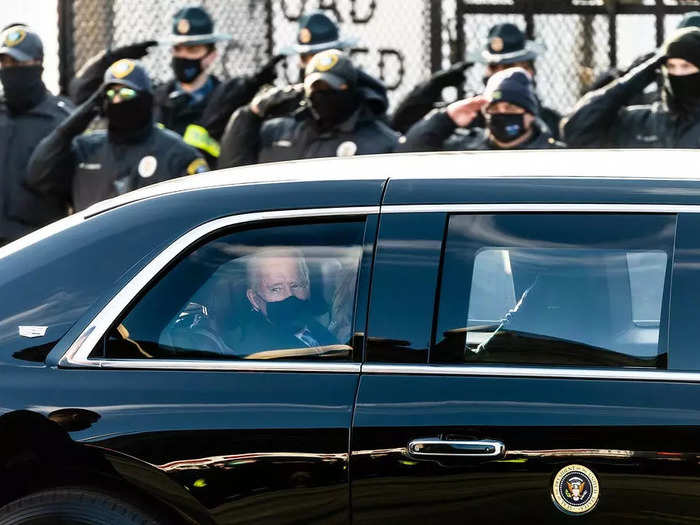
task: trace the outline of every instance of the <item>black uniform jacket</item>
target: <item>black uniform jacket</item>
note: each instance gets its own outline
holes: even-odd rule
[[[398,152],[425,151],[454,151],[500,149],[490,141],[487,130],[483,128],[458,128],[444,110],[433,110],[433,112],[413,126],[404,137],[402,137],[396,150]],[[536,122],[533,128],[534,132],[532,138],[513,149],[539,149],[564,148],[564,144],[555,140],[544,127],[539,127]]]
[[[700,107],[679,109],[675,107],[675,102],[668,92],[664,93],[663,100],[646,105],[628,106],[629,101],[640,94],[647,85],[655,79],[655,70],[657,66],[653,58],[631,71],[619,79],[598,90],[589,93],[581,99],[571,114],[564,119],[562,127],[567,144],[571,147],[678,148],[700,148]]]
[[[443,85],[435,85],[432,78],[419,84],[409,92],[404,99],[400,101],[391,119],[391,126],[399,132],[405,133],[418,121],[434,109],[447,106],[441,102]],[[544,106],[540,103],[539,117],[549,129],[548,134],[556,139],[560,138],[559,132],[561,116],[555,109]],[[478,117],[469,127],[481,128],[485,126],[484,118]]]
[[[64,201],[51,196],[38,194],[24,186],[29,159],[36,145],[56,128],[73,110],[73,105],[65,99],[54,96],[47,92],[43,100],[27,112],[20,114],[12,114],[2,101],[0,104],[0,164],[2,171],[0,194],[0,244],[17,238],[39,227],[65,216],[67,211]]]
[[[228,167],[258,163],[319,157],[344,156],[386,153],[393,151],[399,136],[385,122],[385,114],[388,103],[385,93],[368,88],[362,91],[363,101],[359,109],[347,120],[330,130],[320,131],[308,108],[303,108],[291,116],[277,118],[265,121],[251,112],[248,106],[241,108],[231,117],[221,142],[221,154],[218,167]]]
[[[184,143],[179,135],[150,123],[146,128],[131,136],[128,141],[115,141],[108,132],[103,130],[87,133],[74,137],[66,134],[60,127],[42,141],[37,147],[30,160],[27,185],[47,195],[57,195],[70,202],[75,210],[81,210],[96,202],[148,185],[188,174],[198,173],[207,170],[206,162],[196,149]]]

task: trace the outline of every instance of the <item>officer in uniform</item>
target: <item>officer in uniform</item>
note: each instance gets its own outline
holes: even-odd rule
[[[144,186],[178,177],[207,171],[207,164],[197,150],[183,142],[182,138],[172,131],[160,128],[153,121],[153,92],[150,78],[141,64],[130,59],[123,59],[114,63],[105,74],[103,85],[67,119],[37,146],[29,162],[27,185],[43,194],[61,198],[76,210],[82,210],[94,203]],[[106,117],[108,129],[81,134],[100,111]]]
[[[436,109],[424,119],[415,124],[401,140],[397,148],[397,152],[416,151],[453,151],[472,150],[541,149],[560,148],[565,146],[554,139],[538,117],[540,109],[529,72],[522,68],[516,67],[507,69],[491,75],[483,95],[469,98],[452,103],[445,109]],[[470,126],[480,114],[486,123],[484,128]]]
[[[0,102],[0,163],[2,167],[2,189],[0,193],[0,245],[17,238],[39,227],[65,216],[68,211],[62,200],[38,194],[28,189],[23,185],[30,156],[35,146],[52,131],[69,115],[73,108],[72,103],[49,93],[42,80],[43,47],[39,36],[25,25],[17,25],[6,28],[0,35],[0,81],[3,87],[4,97]]]
[[[227,167],[266,162],[318,157],[343,156],[392,152],[397,140],[397,134],[386,125],[383,119],[386,108],[386,100],[371,90],[362,90],[358,84],[358,71],[347,56],[340,50],[328,50],[316,54],[307,65],[304,83],[305,107],[290,116],[264,120],[268,109],[264,98],[256,98],[250,105],[240,109],[232,116],[222,140],[220,167]]]
[[[577,104],[571,114],[564,119],[562,129],[566,140],[570,147],[689,148],[700,148],[700,28],[688,27],[675,31],[656,54],[611,83],[584,96]],[[657,78],[659,67],[663,78],[663,92],[660,100],[644,105],[629,105]]]
[[[398,106],[392,118],[392,125],[395,129],[404,132],[433,108],[441,102],[441,93],[443,88],[451,85],[460,86],[465,83],[465,70],[475,62],[486,64],[484,85],[494,73],[512,67],[520,67],[529,72],[533,79],[535,78],[535,60],[542,50],[541,46],[534,42],[526,39],[525,34],[513,23],[503,23],[492,26],[489,32],[487,40],[483,50],[469,54],[469,61],[456,64],[449,70],[437,73],[430,79],[414,88]],[[555,138],[559,137],[560,114],[553,109],[544,107],[538,99],[540,106],[539,117],[549,129],[550,134]],[[485,121],[480,117],[473,122],[472,126],[483,127]]]
[[[240,76],[223,83],[210,71],[217,57],[216,42],[231,40],[228,35],[214,33],[214,22],[203,7],[189,6],[178,10],[173,19],[172,34],[168,41],[171,46],[172,57],[171,62],[174,78],[154,89],[154,114],[156,121],[183,136],[185,141],[200,150],[210,164],[214,165],[219,153],[218,141],[229,118],[235,109],[249,103],[261,86],[272,82],[276,77],[275,64],[284,57],[274,57],[251,76]],[[78,74],[71,84],[71,93],[76,103],[83,103],[100,85],[105,71],[114,61],[123,58],[142,58],[157,41],[144,41],[104,52],[91,60]]]

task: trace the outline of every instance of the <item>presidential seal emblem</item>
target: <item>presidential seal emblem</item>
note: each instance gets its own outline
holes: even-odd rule
[[[177,30],[179,34],[186,34],[189,32],[190,28],[190,23],[188,19],[183,18],[178,21],[177,26]]]
[[[570,515],[581,515],[592,511],[598,503],[600,491],[598,479],[592,471],[583,465],[571,464],[559,470],[553,480],[552,493],[552,499],[556,507],[561,511]]]
[[[491,48],[494,52],[498,53],[502,51],[504,47],[504,43],[502,38],[498,37],[494,37],[492,38],[491,38],[489,43]]]
[[[157,167],[157,159],[153,156],[148,155],[142,158],[138,165],[138,172],[140,176],[144,178],[148,178],[152,176],[155,172]]]

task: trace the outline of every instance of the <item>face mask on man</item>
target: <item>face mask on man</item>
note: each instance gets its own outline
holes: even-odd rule
[[[310,302],[302,300],[293,295],[281,301],[266,303],[267,316],[271,323],[290,333],[295,333],[306,327],[311,317]]]
[[[670,90],[674,97],[676,99],[680,102],[694,102],[696,103],[700,101],[700,72],[688,75],[668,75]]]
[[[171,63],[176,79],[183,83],[190,83],[196,79],[204,70],[202,63],[203,58],[197,59],[192,59],[174,56],[173,55]]]
[[[505,143],[512,142],[521,136],[527,131],[524,120],[524,113],[516,114],[502,113],[486,114],[486,120],[487,126],[492,135],[500,142]]]
[[[316,91],[307,96],[313,117],[324,127],[332,127],[348,119],[357,108],[358,104],[357,96],[353,91],[345,90],[332,90]]]
[[[43,67],[39,65],[33,66],[21,66],[7,67],[0,69],[0,81],[3,86],[4,94],[7,104],[12,111],[17,113],[21,113],[26,111],[37,105],[42,100],[46,93],[46,89],[42,80]]]
[[[142,93],[130,100],[125,100],[118,103],[109,103],[105,104],[105,115],[108,120],[108,126],[110,133],[114,133],[127,132],[133,130],[140,130],[150,123],[152,118],[152,107],[153,103],[151,94],[146,93]]]

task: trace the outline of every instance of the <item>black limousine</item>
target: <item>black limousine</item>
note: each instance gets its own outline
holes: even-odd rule
[[[696,523],[700,518],[700,183],[697,152],[650,150],[444,153],[329,159],[263,165],[199,175],[149,187],[93,206],[0,249],[0,524],[73,523],[77,524],[526,523]]]

